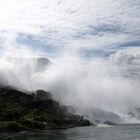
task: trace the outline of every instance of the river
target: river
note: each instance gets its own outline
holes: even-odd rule
[[[40,131],[26,132],[22,132],[14,134],[5,134],[7,133],[0,134],[0,140],[140,140],[140,125],[122,125],[110,126],[100,125],[100,126],[93,127],[95,126],[85,127],[81,127],[73,128],[65,130],[50,130]]]

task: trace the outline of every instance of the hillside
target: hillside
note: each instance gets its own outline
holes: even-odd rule
[[[52,99],[52,97],[51,93],[43,91],[44,90],[39,90],[32,92],[23,92],[10,87],[0,87],[0,132],[17,132],[25,130],[29,131],[30,130],[34,130],[55,129],[64,129],[72,127],[83,126],[88,126],[92,124],[82,116],[81,116],[67,112],[68,108],[66,106],[62,106],[57,102]]]

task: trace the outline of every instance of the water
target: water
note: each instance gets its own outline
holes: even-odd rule
[[[0,134],[0,140],[140,140],[140,125],[120,125],[116,126],[110,126],[86,127],[72,128],[74,129],[60,130],[42,131],[27,132],[23,132],[15,134]]]

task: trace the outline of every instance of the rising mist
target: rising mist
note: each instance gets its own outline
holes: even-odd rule
[[[140,4],[138,0],[103,0],[77,0],[76,2],[73,0],[50,0],[23,0],[0,0],[0,84],[12,86],[21,90],[32,91],[38,89],[43,89],[51,92],[54,98],[63,104],[73,106],[79,111],[88,109],[96,108],[117,114],[123,117],[140,106],[139,98],[140,100],[140,57],[139,22]]]

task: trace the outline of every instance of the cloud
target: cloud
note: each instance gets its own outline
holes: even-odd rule
[[[103,0],[105,1],[97,0],[77,0],[75,3],[75,0],[51,0],[51,2],[48,0],[23,0],[25,1],[19,0],[0,0],[0,32],[2,37],[4,37],[6,41],[13,39],[14,41],[19,34],[32,35],[34,36],[43,42],[41,38],[48,40],[53,40],[52,47],[56,45],[58,40],[63,44],[62,47],[64,46],[68,49],[87,48],[95,48],[97,49],[101,47],[103,48],[112,47],[119,45],[120,43],[127,42],[127,40],[134,38],[139,38],[139,22],[140,24],[139,15],[139,6],[140,4],[138,0],[134,2],[131,0]],[[13,38],[13,34],[17,35]],[[48,46],[43,45],[44,48]]]
[[[122,75],[127,78],[131,78],[135,80],[138,80],[140,83],[140,48],[137,48],[134,47],[130,48],[124,49],[120,51],[119,51],[115,54],[110,57],[111,61],[118,66]]]

